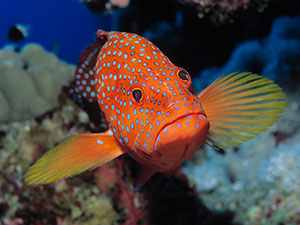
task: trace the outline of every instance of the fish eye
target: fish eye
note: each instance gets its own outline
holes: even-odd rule
[[[132,91],[132,95],[135,100],[137,103],[141,103],[143,99],[143,93],[142,89],[138,88],[134,88]]]
[[[182,81],[187,82],[189,81],[189,74],[184,70],[178,70],[177,75]]]

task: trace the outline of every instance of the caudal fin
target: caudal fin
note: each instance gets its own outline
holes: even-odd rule
[[[232,146],[236,146],[246,141],[251,139],[265,130],[277,121],[287,104],[286,100],[286,95],[279,86],[269,79],[259,75],[246,72],[241,73],[234,73],[222,76],[214,82],[199,94],[200,101],[210,123],[210,129],[205,143],[215,149],[226,149]]]

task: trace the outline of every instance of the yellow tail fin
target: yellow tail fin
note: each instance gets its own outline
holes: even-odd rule
[[[265,130],[270,126],[277,121],[287,104],[286,100],[286,95],[279,86],[269,79],[259,75],[246,72],[241,73],[234,73],[222,76],[214,82],[199,94],[200,101],[210,123],[210,129],[206,140],[206,144],[215,149],[227,149],[231,146],[236,146],[246,141],[251,139]]]
[[[92,169],[114,159],[123,153],[116,142],[114,137],[107,132],[102,134],[82,134],[71,137],[60,144],[41,157],[27,172],[25,176],[25,182],[32,185],[43,184],[59,181],[60,179],[75,175],[87,170]]]

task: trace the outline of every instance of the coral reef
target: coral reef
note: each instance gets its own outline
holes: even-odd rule
[[[20,52],[16,52],[12,47],[5,47],[0,52],[0,75],[1,79],[0,88],[0,121],[4,122],[7,121],[24,120],[32,118],[45,112],[57,106],[58,99],[57,98],[60,92],[61,86],[72,78],[76,67],[59,60],[54,54],[46,52],[39,44],[27,44]]]
[[[300,123],[299,114],[300,108],[299,99],[300,95],[299,90],[300,54],[299,18],[284,17],[277,19],[274,23],[269,36],[262,40],[254,40],[243,43],[238,46],[227,63],[221,68],[210,68],[202,72],[200,77],[194,80],[194,84],[197,89],[203,88],[221,74],[225,74],[234,71],[253,71],[270,77],[281,83],[288,95],[288,106],[281,119],[277,123],[255,139],[240,146],[227,151],[225,155],[219,155],[210,149],[206,151],[205,159],[195,157],[194,162],[187,165],[184,170],[191,180],[193,180],[205,203],[215,210],[229,209],[237,213],[236,220],[245,224],[299,224],[300,203],[299,199],[300,195],[299,188],[300,175],[299,171],[300,135]]]
[[[271,77],[282,84],[288,96],[288,106],[277,123],[253,140],[245,143],[241,146],[232,148],[224,155],[220,155],[208,148],[193,159],[192,163],[187,164],[184,171],[193,182],[204,201],[213,210],[230,210],[236,212],[236,221],[243,224],[299,224],[300,206],[299,182],[300,178],[299,168],[300,138],[300,122],[299,115],[300,109],[299,98],[300,94],[299,89],[300,55],[299,18],[282,17],[275,21],[269,36],[262,40],[256,40],[245,42],[238,46],[227,63],[221,68],[211,68],[202,72],[201,77],[194,79],[195,88],[204,87],[221,74],[238,70],[245,71],[253,71]]]
[[[300,175],[299,158],[300,144],[299,93],[294,93],[299,85],[299,25],[299,18],[281,18],[276,21],[269,36],[263,40],[251,41],[240,45],[224,68],[212,68],[203,72],[194,82],[196,90],[204,87],[214,79],[213,74],[227,73],[233,70],[249,70],[267,75],[279,81],[292,91],[288,99],[289,105],[280,121],[260,136],[238,148],[233,148],[221,156],[210,149],[198,152],[198,156],[183,168],[188,177],[180,170],[174,177],[167,179],[161,174],[156,175],[138,192],[132,191],[132,182],[136,177],[137,166],[130,158],[122,157],[106,165],[70,179],[65,179],[55,184],[40,186],[34,188],[24,185],[23,176],[31,163],[63,139],[71,135],[105,129],[103,124],[96,128],[91,122],[88,115],[63,96],[58,99],[62,84],[72,78],[75,68],[60,61],[52,54],[47,53],[38,45],[28,45],[19,52],[7,48],[0,50],[0,121],[6,121],[0,125],[0,220],[4,225],[21,224],[99,224],[103,225],[123,224],[163,225],[174,224],[231,224],[234,217],[237,223],[247,224],[300,224],[300,197],[299,186]],[[171,26],[166,22],[159,22],[152,32],[143,27],[142,31],[149,37],[156,40],[163,37],[158,34],[162,29],[169,38],[163,36],[164,41],[175,45],[178,41],[173,32],[182,32],[181,27],[186,24],[181,13],[169,13],[175,16]],[[184,48],[172,48],[185,59]],[[185,40],[193,50],[198,51],[194,42]],[[241,1],[236,9],[244,7]],[[98,123],[102,123],[104,118],[99,118]],[[187,180],[193,181],[191,186]],[[191,36],[188,31],[185,36]],[[193,1],[196,5],[201,2]],[[195,58],[192,53],[186,52]],[[200,63],[205,64],[205,59]]]
[[[55,184],[35,187],[35,188],[25,185],[23,177],[30,164],[40,156],[44,152],[67,136],[80,132],[82,133],[85,126],[88,126],[88,116],[76,107],[67,103],[64,107],[50,115],[45,116],[44,119],[39,122],[35,120],[29,120],[25,122],[12,122],[0,125],[1,138],[0,147],[0,202],[1,208],[0,221],[7,225],[14,224],[100,224],[107,225],[114,224],[118,217],[113,207],[111,198],[104,192],[99,189],[91,172],[68,180],[63,180]]]
[[[64,95],[60,95],[56,102],[55,107],[41,115],[35,115],[34,119],[23,121],[9,121],[0,125],[0,219],[5,225],[22,224],[101,224],[105,225],[114,224],[131,225],[142,224],[174,224],[175,219],[184,225],[186,220],[190,224],[217,224],[222,221],[226,224],[232,224],[233,213],[217,214],[213,213],[201,202],[196,191],[188,185],[188,181],[183,174],[179,174],[170,180],[161,175],[154,179],[139,192],[134,191],[132,185],[138,166],[136,162],[125,156],[121,157],[106,165],[70,179],[64,179],[54,184],[31,187],[24,184],[23,176],[30,165],[46,151],[52,148],[63,139],[72,135],[94,131],[103,131],[105,127],[103,115],[99,113],[97,121],[99,126],[97,128],[86,112],[79,108]],[[39,66],[51,56],[47,55],[43,59],[41,55],[37,56],[34,52],[37,46],[24,48],[20,53],[23,58],[19,57],[19,66],[26,71],[24,76],[29,76],[27,71]],[[16,51],[8,51],[2,61],[9,60],[8,54],[19,55]],[[169,217],[173,210],[178,209],[177,216],[171,219]],[[172,210],[166,210],[170,201],[174,202]],[[47,65],[54,66],[60,65],[49,60]],[[176,200],[178,196],[176,193],[180,193],[180,201]],[[28,79],[32,84],[34,79]],[[36,88],[33,83],[30,88]],[[43,82],[43,77],[38,78]],[[159,206],[163,210],[157,210]]]
[[[267,76],[284,85],[287,85],[294,90],[298,88],[297,84],[300,79],[299,75],[300,71],[300,28],[299,30],[300,17],[293,18],[287,17],[281,17],[274,21],[271,31],[268,37],[260,40],[253,40],[242,43],[237,46],[227,63],[223,67],[219,68],[215,67],[209,68],[201,72],[199,77],[193,80],[195,89],[199,91],[210,84],[213,81],[222,74],[226,74],[235,71],[252,71]],[[294,80],[294,83],[289,81]]]
[[[184,169],[189,178],[193,181],[205,203],[214,210],[231,210],[236,212],[236,220],[245,224],[273,224],[293,222],[297,225],[300,209],[300,193],[299,189],[300,171],[299,167],[300,137],[300,120],[298,115],[300,110],[299,97],[299,93],[288,99],[289,106],[285,111],[282,118],[271,128],[255,139],[246,143],[240,147],[232,149],[224,155],[220,155],[209,149],[207,150],[204,162],[199,164],[195,158],[193,163],[188,164]]]
[[[0,125],[0,220],[6,225],[21,224],[58,224],[113,225],[117,224],[128,225],[134,225],[141,224],[145,225],[174,224],[193,224],[197,225],[232,224],[233,213],[215,213],[209,210],[199,198],[197,192],[189,186],[186,176],[180,171],[170,179],[161,174],[157,174],[138,192],[134,191],[132,183],[136,178],[139,165],[128,156],[123,156],[103,166],[69,179],[64,179],[57,183],[35,187],[28,186],[24,183],[23,176],[30,165],[46,151],[68,136],[90,131],[91,125],[87,114],[62,96],[60,105],[55,111],[45,115],[37,120],[28,120],[24,122],[11,122]],[[169,218],[176,209],[176,217]],[[172,201],[172,207],[169,206]]]

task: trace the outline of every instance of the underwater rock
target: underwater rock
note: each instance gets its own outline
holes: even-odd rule
[[[58,102],[57,98],[63,84],[72,79],[76,67],[59,60],[55,55],[46,51],[39,44],[27,44],[19,53],[8,47],[6,47],[0,51],[0,74],[1,78],[0,89],[0,101],[1,105],[0,112],[0,121],[4,122],[29,119],[41,114],[57,106]]]

